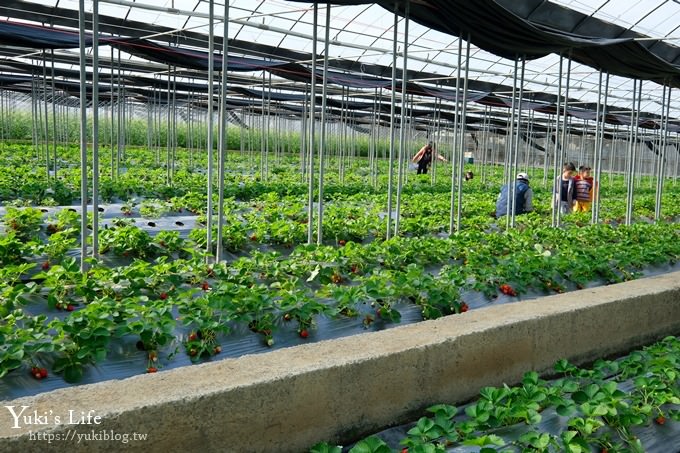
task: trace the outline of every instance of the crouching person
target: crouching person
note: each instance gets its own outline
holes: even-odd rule
[[[529,177],[525,172],[519,172],[514,183],[515,189],[515,193],[514,214],[517,215],[533,211],[533,192],[529,184]],[[511,193],[511,186],[507,184],[502,187],[496,205],[496,218],[499,218],[511,212],[512,206],[510,197]]]

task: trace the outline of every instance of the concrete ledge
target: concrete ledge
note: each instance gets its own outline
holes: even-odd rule
[[[190,451],[221,452],[302,452],[318,441],[346,439],[376,431],[422,410],[433,403],[463,401],[476,395],[482,386],[518,382],[526,370],[549,371],[556,360],[564,357],[578,364],[625,351],[671,334],[680,334],[680,272],[651,278],[477,310],[468,313],[372,333],[158,373],[45,393],[34,397],[2,402],[1,406],[12,406],[17,414],[27,405],[23,415],[38,413],[40,420],[18,420],[19,428],[13,429],[14,419],[6,407],[0,407],[0,452],[54,451],[87,452],[121,451],[158,452]],[[69,410],[77,421],[90,414],[89,424],[70,424]],[[147,441],[133,440],[133,433],[147,434]],[[51,443],[37,439],[52,435]]]

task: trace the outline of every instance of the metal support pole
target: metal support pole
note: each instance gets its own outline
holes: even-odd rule
[[[225,164],[227,148],[227,135],[228,129],[226,105],[227,103],[228,59],[228,33],[229,1],[224,1],[224,8],[223,33],[223,43],[221,77],[220,104],[219,110],[218,153],[218,212],[217,245],[216,258],[217,262],[222,261],[224,248],[222,243],[223,239],[223,231],[225,222],[224,201],[225,175]]]
[[[455,103],[455,112],[453,136],[453,143],[451,159],[451,181],[450,204],[449,235],[453,235],[455,228],[454,220],[455,218],[455,191],[456,181],[457,153],[458,149],[457,145],[458,141],[458,132],[460,121],[460,87],[461,77],[462,55],[462,38],[458,37],[458,56]]]
[[[597,142],[596,156],[594,160],[595,169],[594,174],[594,178],[595,186],[593,192],[592,223],[598,223],[599,219],[600,202],[601,182],[604,134],[606,123],[607,108],[609,81],[609,73],[607,72],[605,80],[604,98],[602,102],[602,109],[601,116],[598,111],[597,120],[600,127],[598,135],[599,135],[599,139]],[[600,70],[600,75],[598,97],[598,110],[599,108],[600,92],[602,88],[602,74]]]
[[[392,68],[391,91],[390,129],[390,139],[388,165],[387,211],[386,216],[387,221],[386,234],[386,239],[389,240],[392,235],[392,205],[394,162],[394,150],[396,138],[395,124],[396,122],[395,114],[396,92],[396,70],[398,48],[397,44],[398,40],[398,3],[395,2],[394,10]]]
[[[627,190],[626,203],[625,224],[630,225],[632,218],[632,203],[634,179],[633,177],[634,161],[634,146],[635,135],[634,131],[635,127],[635,113],[637,89],[638,80],[634,78],[633,92],[633,96],[631,110],[629,138],[627,154],[627,162],[625,174]]]
[[[313,11],[313,30],[311,80],[310,93],[310,113],[309,136],[308,159],[307,158],[308,172],[308,202],[307,211],[308,219],[307,243],[311,245],[313,242],[313,219],[314,211],[313,207],[314,199],[314,154],[316,147],[315,125],[316,119],[315,115],[316,111],[316,72],[317,64],[316,60],[317,56],[318,26],[318,4],[314,2]]]
[[[661,145],[659,151],[659,166],[656,190],[655,219],[656,221],[660,220],[662,212],[662,198],[665,179],[665,172],[667,164],[666,154],[666,150],[668,138],[668,124],[670,112],[671,96],[672,87],[669,84],[667,99],[664,92],[664,98],[662,104],[662,130]],[[663,113],[664,102],[665,104],[665,116]],[[666,87],[664,84],[664,91]]]
[[[213,135],[214,105],[214,0],[209,0],[209,21],[208,26],[209,30],[208,67],[208,98],[207,137],[207,218],[206,224],[207,254],[212,255],[212,240],[213,208]],[[207,257],[208,261],[211,259]]]
[[[464,164],[464,155],[466,140],[466,120],[467,110],[468,88],[469,63],[470,53],[470,35],[468,34],[466,42],[466,57],[462,105],[462,111],[460,121],[460,139],[458,144],[459,148],[458,153],[457,180],[457,206],[456,231],[460,232],[462,227],[461,223],[462,219],[462,199]],[[436,159],[435,155],[432,159]]]
[[[395,236],[399,233],[400,214],[401,204],[401,195],[403,180],[403,174],[404,168],[403,161],[406,150],[405,150],[407,139],[406,135],[407,127],[407,113],[406,109],[407,101],[407,92],[408,76],[407,72],[408,58],[408,39],[409,23],[410,1],[406,0],[404,18],[404,37],[403,60],[402,79],[401,102],[400,141],[398,155],[398,175],[396,207],[395,222],[395,228],[394,232]],[[436,153],[433,150],[433,155]]]
[[[513,156],[513,143],[515,131],[516,108],[517,102],[517,86],[518,64],[518,60],[516,57],[514,61],[512,95],[507,134],[506,135],[506,150],[504,176],[504,184],[508,186],[508,202],[506,208],[505,223],[506,230],[510,228],[511,223],[510,218],[513,207],[511,201],[514,197],[514,181],[512,175],[514,169],[512,168]]]
[[[329,51],[330,29],[330,14],[331,4],[327,2],[326,7],[325,32],[323,68],[322,93],[321,130],[319,150],[319,173],[318,196],[317,240],[317,244],[321,245],[323,241],[323,232],[322,225],[323,219],[324,157],[326,152],[327,118],[327,114],[326,110],[328,91],[327,93],[328,77]]]
[[[87,80],[86,73],[86,54],[85,50],[86,46],[85,23],[85,0],[79,0],[79,27],[80,87],[80,135],[81,193],[81,219],[80,270],[85,273],[87,269],[87,208],[88,202],[87,165],[87,102],[86,82]]]
[[[512,209],[509,216],[510,220],[509,227],[515,227],[515,208],[516,196],[515,173],[518,167],[518,160],[521,126],[522,105],[524,80],[525,74],[525,66],[526,60],[524,56],[522,60],[518,100],[516,104],[517,108],[517,116],[516,114],[517,123],[514,140],[514,146],[512,166],[512,170],[510,174],[510,185],[509,189],[511,194],[508,205],[512,204]]]
[[[93,59],[92,68],[92,176],[92,213],[93,217],[92,224],[92,257],[96,259],[99,257],[98,235],[99,231],[99,79],[98,75],[99,69],[99,47],[98,43],[99,33],[98,1],[93,1],[92,25],[92,33],[93,37],[92,50]],[[55,160],[55,177],[56,175],[56,158]]]

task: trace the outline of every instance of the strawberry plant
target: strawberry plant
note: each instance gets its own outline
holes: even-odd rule
[[[48,330],[45,315],[35,316],[28,316],[18,309],[0,319],[0,374],[0,378],[15,369],[21,367],[24,362],[35,364],[37,355],[51,352],[54,348]]]
[[[38,209],[30,207],[24,208],[17,208],[9,207],[6,212],[2,220],[8,232],[13,232],[16,238],[24,242],[35,239],[40,231],[42,222],[42,212]]]
[[[21,240],[17,237],[15,232],[10,231],[6,234],[0,234],[0,264],[4,266],[20,262],[22,259],[24,245]]]
[[[169,255],[175,253],[179,253],[185,247],[185,241],[180,237],[180,233],[178,231],[164,230],[158,233],[153,239],[153,244],[158,250],[158,254],[165,254]]]
[[[60,356],[55,360],[54,371],[58,373],[64,372],[64,379],[68,382],[76,382],[81,379],[85,365],[100,362],[106,358],[108,345],[116,326],[112,312],[107,311],[106,306],[95,303],[91,303],[84,309],[67,316],[63,321],[53,320],[50,325],[56,332],[55,338]]]
[[[208,295],[195,298],[185,298],[179,308],[183,324],[191,329],[191,333],[184,342],[184,347],[192,362],[197,362],[202,356],[211,356],[219,353],[221,349],[218,344],[218,335],[227,333],[229,329],[227,323],[229,319],[225,310],[221,308],[224,302],[213,296]]]
[[[132,225],[125,225],[101,230],[100,235],[100,249],[101,253],[105,253],[109,250],[113,250],[114,253],[125,257],[140,258],[149,257],[152,253],[151,245],[153,241],[148,233],[140,228]]]
[[[150,219],[155,219],[160,218],[164,216],[168,213],[169,209],[168,203],[158,199],[148,199],[143,201],[142,201],[139,207],[139,212],[142,217]]]

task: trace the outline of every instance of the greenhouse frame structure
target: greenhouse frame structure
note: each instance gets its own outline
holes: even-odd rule
[[[117,174],[125,145],[124,119],[142,106],[149,122],[148,144],[160,148],[153,131],[163,121],[171,132],[181,117],[191,126],[205,122],[207,135],[192,137],[208,151],[208,212],[214,212],[212,192],[217,185],[217,242],[221,244],[227,122],[235,122],[245,135],[258,126],[262,133],[258,166],[264,180],[268,174],[269,141],[264,138],[275,118],[276,137],[291,129],[300,131],[301,177],[309,183],[307,242],[323,242],[323,192],[330,134],[348,138],[347,129],[370,136],[371,181],[375,184],[379,154],[389,159],[387,239],[399,233],[400,203],[414,136],[420,141],[433,140],[451,163],[451,205],[449,233],[460,229],[463,202],[462,183],[466,152],[473,151],[478,163],[502,162],[507,183],[517,171],[541,166],[556,173],[564,160],[593,161],[597,181],[604,172],[622,171],[627,177],[627,224],[631,223],[636,179],[642,172],[656,176],[656,219],[660,214],[664,181],[677,179],[680,123],[671,90],[679,85],[680,49],[672,44],[678,27],[664,30],[665,37],[647,34],[680,13],[680,5],[676,1],[632,2],[604,0],[589,10],[575,0],[556,3],[536,0],[520,2],[506,0],[365,2],[356,0],[308,3],[275,1],[218,3],[213,1],[132,2],[127,0],[52,3],[11,0],[0,6],[0,21],[2,107],[8,112],[30,100],[33,122],[33,141],[44,146],[47,179],[57,174],[58,117],[69,114],[79,99],[81,166],[81,210],[98,211],[99,127],[110,122],[113,177]],[[165,144],[168,183],[172,181],[177,138],[170,133]],[[636,19],[622,25],[602,11],[623,6]],[[88,230],[86,216],[82,216],[81,267],[86,267]],[[98,219],[94,215],[92,256],[97,256]],[[92,148],[93,180],[87,181],[88,143]],[[387,149],[378,150],[377,139],[384,134],[390,140]],[[212,215],[207,215],[207,243],[211,245]],[[155,16],[149,23],[129,19],[143,14]],[[560,226],[560,211],[553,208],[552,226]],[[596,197],[591,221],[598,222],[599,203]],[[340,161],[352,157],[340,145]],[[377,19],[359,32],[356,24]],[[215,121],[217,128],[217,147],[212,145]],[[506,228],[514,225],[513,214],[507,216]],[[352,18],[345,23],[335,21],[347,14]],[[430,42],[446,42],[441,48],[433,48]],[[255,148],[252,138],[240,145]],[[218,246],[216,260],[224,259]],[[119,130],[114,144],[114,123]]]

